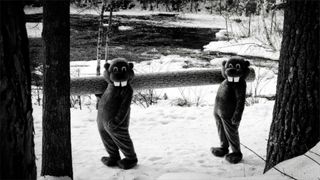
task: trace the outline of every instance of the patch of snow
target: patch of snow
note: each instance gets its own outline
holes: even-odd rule
[[[219,52],[237,55],[243,56],[260,57],[273,60],[278,60],[279,58],[280,52],[278,51],[274,51],[271,49],[265,46],[260,42],[257,40],[253,38],[244,38],[246,39],[242,39],[236,40],[235,39],[228,41],[215,41],[211,42],[207,45],[204,46],[204,51],[208,51]]]
[[[226,61],[230,58],[226,57],[223,57],[219,58],[215,58],[210,61],[210,64],[217,67],[221,67],[222,66],[222,62],[225,61]]]
[[[26,27],[28,36],[30,38],[41,38],[42,36],[42,30],[43,26],[42,23],[26,23]]]
[[[168,173],[163,175],[156,179],[159,180],[213,180],[217,178],[206,174],[200,173],[192,173],[186,172],[184,173]],[[217,179],[222,180],[245,180],[290,180],[290,178],[284,176],[276,175],[270,176],[262,175],[258,175],[256,176],[239,177],[227,178],[220,177]]]
[[[37,179],[42,180],[72,180],[70,177],[66,176],[61,177],[49,176],[41,176],[41,177]]]
[[[127,31],[135,29],[131,26],[120,26],[117,28],[121,31]]]
[[[181,17],[181,21],[177,21],[169,22],[170,25],[188,27],[209,28],[216,28],[221,29],[225,28],[225,23],[224,19],[220,16],[215,15],[203,14],[197,14],[185,13],[181,13],[179,16],[180,19]]]
[[[208,180],[214,178],[211,176],[206,174],[196,173],[189,173],[185,172],[187,173],[168,173],[163,175],[156,179],[159,180]]]
[[[232,34],[232,33],[225,31],[227,30],[221,29],[223,30],[219,30],[215,35],[216,35],[216,39],[220,41],[231,39],[233,35]]]

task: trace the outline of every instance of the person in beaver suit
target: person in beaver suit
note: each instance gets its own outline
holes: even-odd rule
[[[104,78],[108,82],[108,86],[101,98],[98,105],[98,118],[97,116],[98,129],[103,143],[106,150],[109,155],[108,157],[102,157],[101,160],[106,166],[112,167],[117,166],[123,169],[130,169],[137,165],[138,160],[134,148],[133,143],[130,137],[129,132],[130,108],[133,94],[133,90],[129,83],[134,78],[133,64],[122,58],[117,58],[108,63],[105,64]],[[126,158],[121,159],[119,149]]]
[[[240,142],[238,130],[244,108],[245,104],[246,88],[246,78],[250,71],[249,67],[250,63],[242,58],[240,57],[232,57],[227,61],[223,61],[222,66],[222,74],[225,79],[221,84],[218,90],[215,101],[214,111],[214,115],[216,122],[219,137],[220,141],[220,147],[212,147],[211,150],[212,154],[218,157],[226,156],[226,160],[231,163],[237,163],[241,161],[243,156],[242,155],[240,147]],[[229,153],[229,146],[231,146],[232,153]]]

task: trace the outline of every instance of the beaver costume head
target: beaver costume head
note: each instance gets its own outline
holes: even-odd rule
[[[134,76],[133,65],[134,67],[133,63],[129,63],[126,59],[122,58],[115,58],[109,63],[107,63],[104,65],[105,69],[104,76],[109,85],[110,84],[114,85],[116,87],[123,87],[127,86],[128,82],[132,80]]]
[[[237,56],[233,56],[235,57],[231,57],[228,61],[223,61],[222,66],[222,74],[225,79],[227,79],[228,82],[237,83],[238,83],[240,79],[241,79],[245,80],[248,75],[249,75],[250,71],[249,66],[250,66],[250,62],[243,59],[243,58]]]

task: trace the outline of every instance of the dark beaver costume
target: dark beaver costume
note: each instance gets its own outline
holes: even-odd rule
[[[221,84],[218,90],[216,97],[214,111],[214,116],[216,120],[217,127],[221,145],[220,147],[214,147],[210,149],[215,156],[222,157],[226,155],[226,160],[232,163],[237,163],[241,161],[242,155],[240,147],[240,143],[238,129],[241,119],[244,108],[245,103],[246,89],[246,82],[245,80],[248,75],[250,71],[248,67],[251,64],[240,57],[232,57],[227,61],[222,62],[222,74],[225,79]],[[229,153],[229,144],[231,147],[232,153]]]
[[[130,82],[134,76],[133,68],[133,64],[128,62],[122,58],[117,58],[112,60],[111,64],[107,63],[106,62],[104,76],[109,85],[101,97],[98,107],[98,115],[97,120],[99,132],[106,150],[107,150],[109,157],[102,157],[102,162],[108,166],[118,166],[123,169],[129,169],[135,166],[138,162],[134,147],[128,131],[130,115],[130,107],[133,94],[133,90],[130,84]],[[124,159],[120,160],[120,156],[119,149],[125,157]]]

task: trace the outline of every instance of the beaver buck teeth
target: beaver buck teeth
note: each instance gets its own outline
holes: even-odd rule
[[[227,78],[229,82],[239,82],[240,77],[232,77],[228,76]]]
[[[122,87],[125,87],[127,85],[127,81],[122,81],[121,84]]]
[[[114,86],[119,87],[120,86],[120,82],[114,82]]]
[[[124,81],[120,82],[114,82],[114,86],[119,87],[119,86],[123,87],[127,86],[127,81]]]

